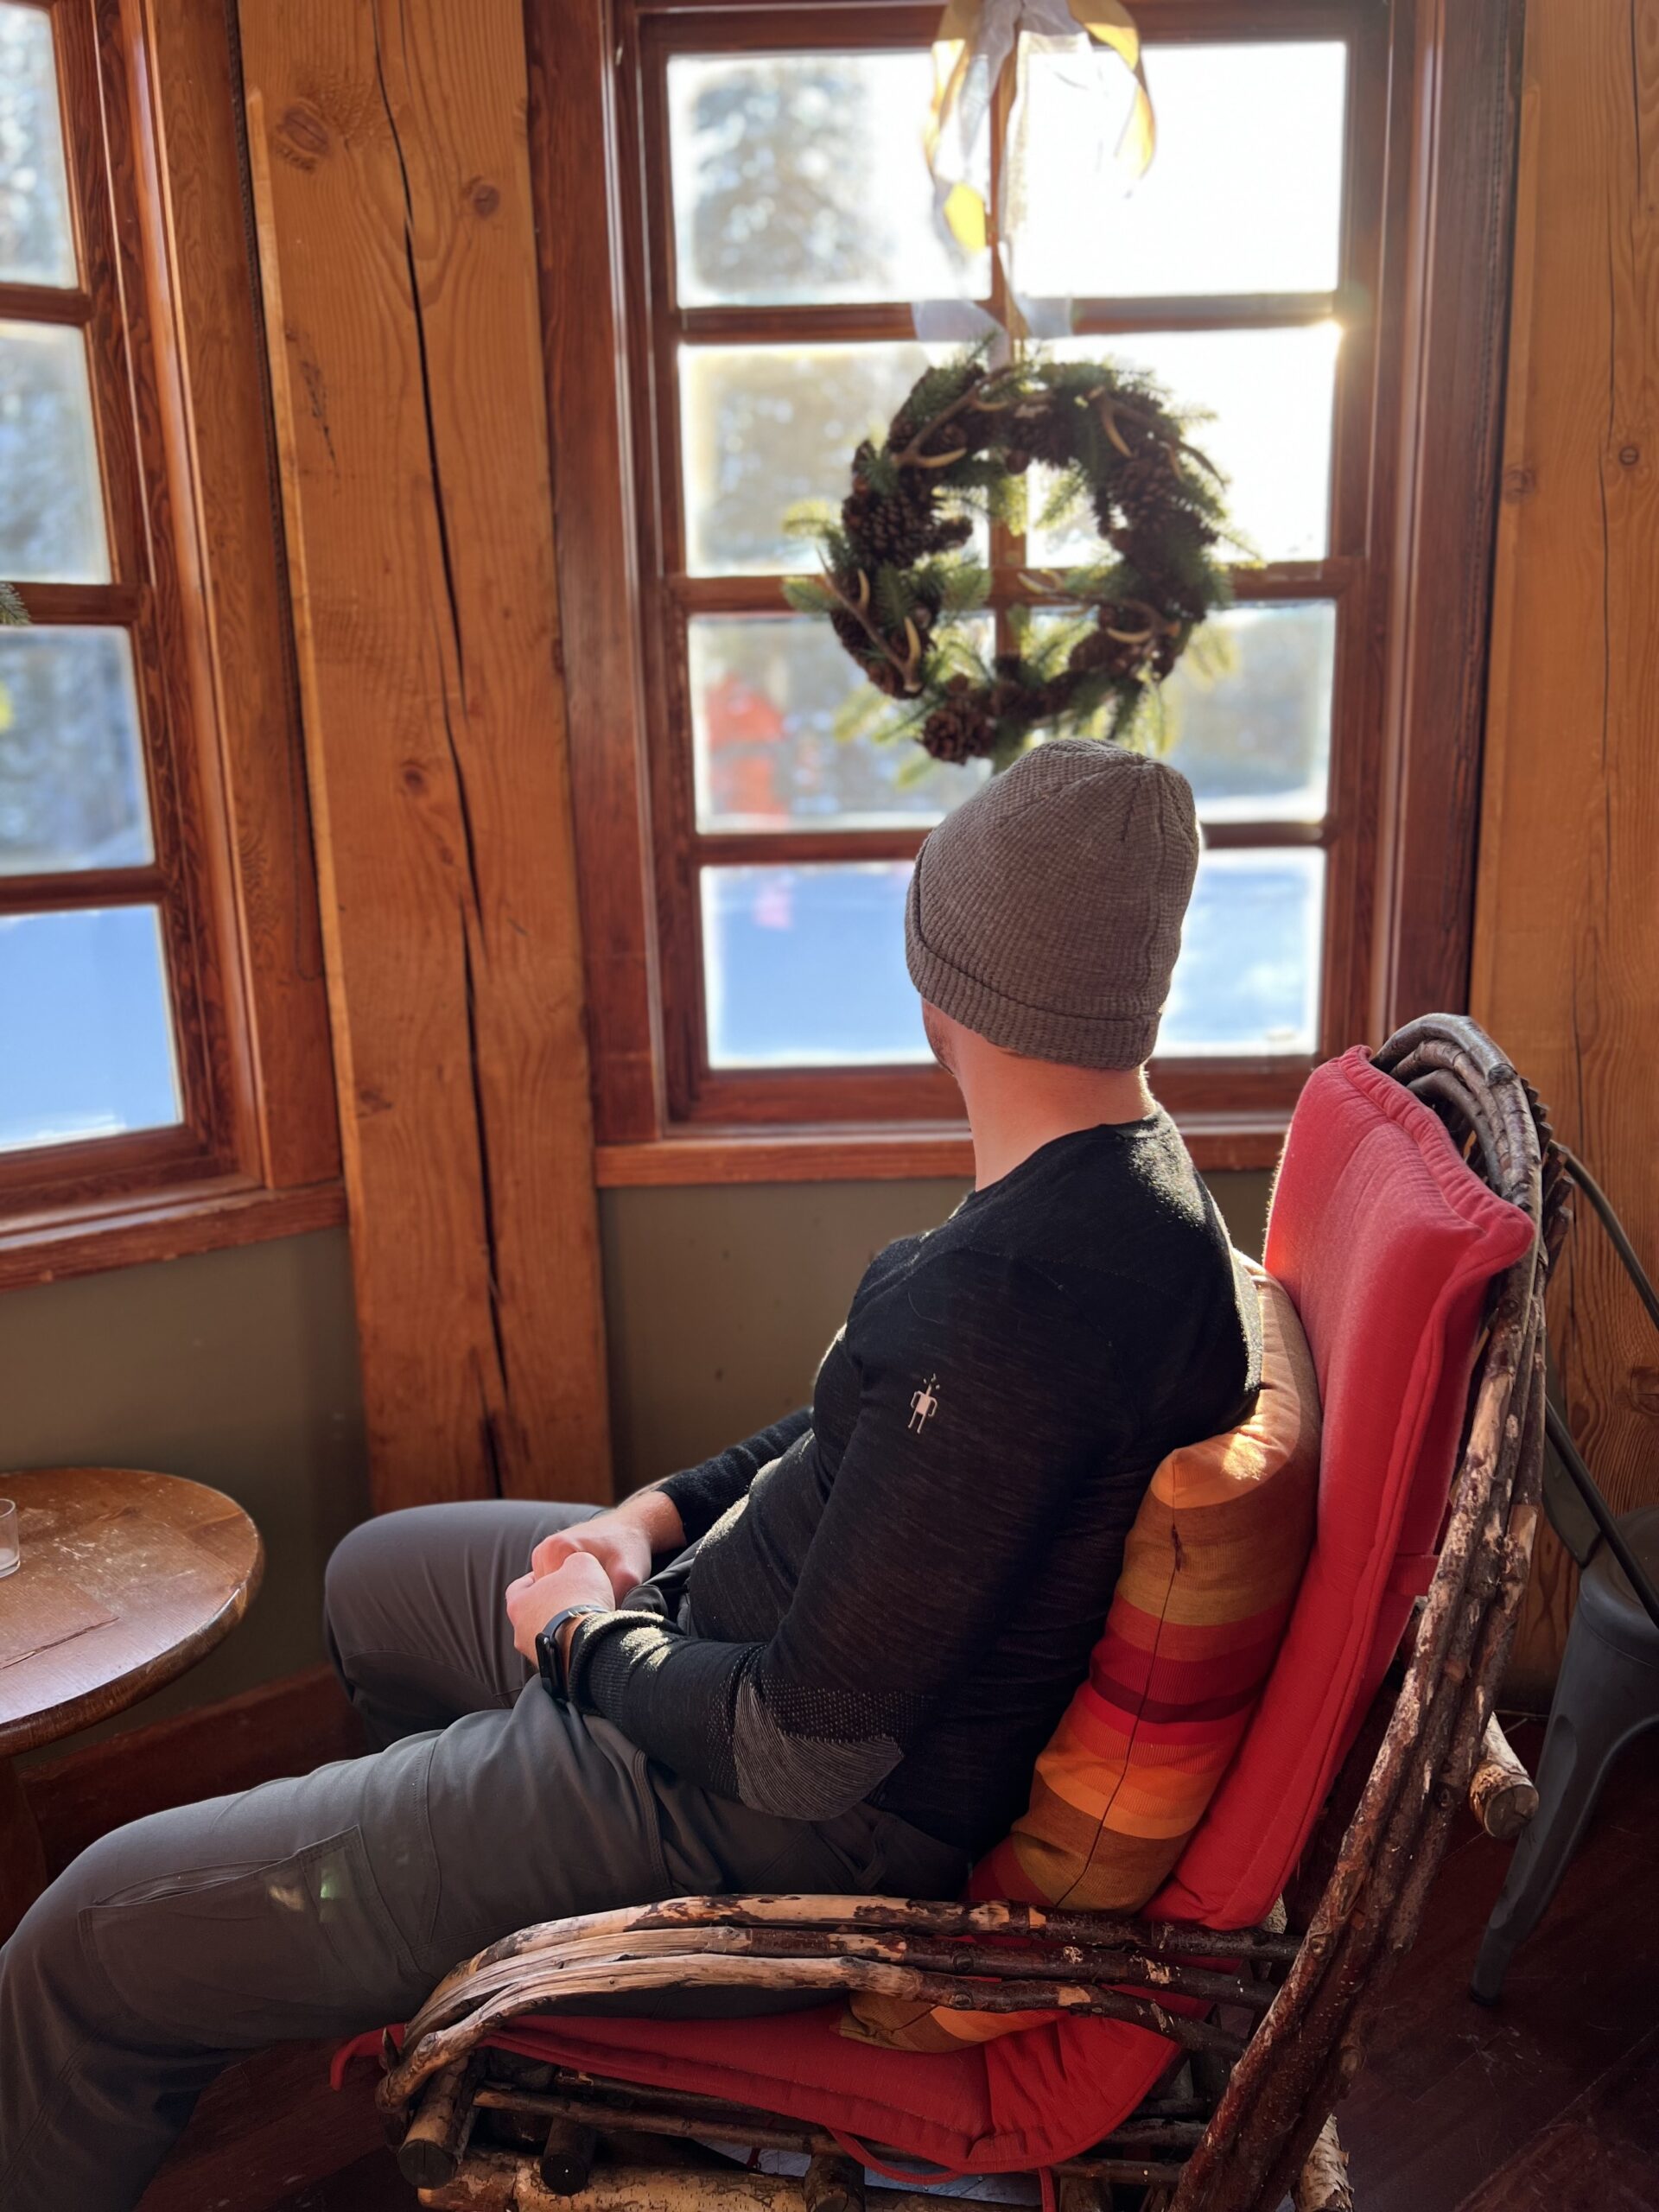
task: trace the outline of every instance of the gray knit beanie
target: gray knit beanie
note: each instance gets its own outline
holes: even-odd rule
[[[1022,1056],[1100,1069],[1133,1069],[1150,1057],[1166,999],[1198,858],[1199,838],[1190,785],[1167,766],[1110,743],[1074,738],[1042,743],[991,780],[934,830],[921,848],[906,909],[909,975],[925,1000],[995,1044]]]

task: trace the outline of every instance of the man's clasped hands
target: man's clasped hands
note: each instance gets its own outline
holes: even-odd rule
[[[684,1534],[677,1508],[663,1491],[648,1488],[614,1507],[543,1539],[532,1554],[528,1571],[508,1586],[504,1597],[517,1649],[533,1667],[537,1662],[536,1637],[558,1614],[575,1605],[593,1605],[607,1610],[620,1605],[652,1573],[653,1559],[673,1554],[683,1548]],[[561,1635],[566,1657],[577,1622],[572,1620]]]

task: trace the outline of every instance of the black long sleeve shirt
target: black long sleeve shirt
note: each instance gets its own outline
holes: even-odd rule
[[[867,1799],[941,1840],[977,1853],[1023,1808],[1035,1759],[1082,1675],[1110,1601],[1128,1528],[1160,1459],[1242,1419],[1258,1384],[1255,1299],[1173,1123],[1160,1114],[1060,1137],[964,1203],[939,1229],[891,1244],[871,1264],[817,1374],[811,1407],[666,1484],[692,1548],[625,1610],[579,1623],[569,1665],[572,1695],[611,1719],[649,1755],[708,1788],[770,1813],[822,1821]]]

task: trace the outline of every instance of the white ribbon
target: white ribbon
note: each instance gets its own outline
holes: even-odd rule
[[[950,0],[933,44],[935,94],[924,139],[939,218],[957,244],[970,251],[983,251],[988,230],[987,205],[996,90],[1009,56],[1017,53],[1015,95],[1000,174],[996,225],[1004,268],[1021,321],[1028,320],[1018,279],[1018,239],[1027,218],[1027,181],[1032,105],[1028,63],[1039,55],[1052,72],[1050,82],[1101,111],[1097,146],[1103,148],[1122,89],[1120,70],[1129,71],[1135,85],[1128,115],[1116,136],[1112,158],[1128,182],[1143,174],[1155,149],[1155,126],[1141,67],[1138,33],[1122,0]],[[1071,135],[1088,143],[1087,124]]]

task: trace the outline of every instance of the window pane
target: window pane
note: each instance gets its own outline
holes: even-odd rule
[[[904,958],[902,920],[909,863],[717,868],[702,872],[702,906],[710,1063],[716,1068],[925,1062],[929,1057]],[[1306,1052],[1315,1048],[1325,856],[1317,851],[1208,852],[1202,861],[1158,1048],[1163,1056]]]
[[[1227,495],[1232,524],[1263,560],[1321,559],[1328,549],[1330,483],[1336,363],[1342,334],[1338,324],[1327,322],[1298,328],[1175,333],[1064,340],[1052,350],[1062,359],[1100,358],[1153,374],[1180,410],[1205,410],[1214,418],[1194,425],[1191,440],[1230,479]],[[1100,543],[1086,528],[1033,531],[1028,557],[1041,565],[1059,565],[1096,556]],[[1046,472],[1033,471],[1032,513],[1039,519],[1052,483]]]
[[[69,287],[76,278],[49,16],[38,8],[4,2],[0,6],[0,281]]]
[[[923,823],[938,819],[971,791],[988,771],[984,761],[955,766],[935,762],[908,736],[883,742],[877,733],[899,712],[880,698],[824,624],[810,617],[694,618],[688,627],[698,825],[705,832],[808,823],[851,829]],[[874,728],[855,735],[838,735],[838,716],[865,705],[874,709]]]
[[[1168,746],[1164,757],[1192,781],[1203,815],[1214,822],[1259,819],[1319,820],[1326,808],[1336,626],[1335,607],[1326,602],[1236,607],[1213,620],[1215,653],[1187,655],[1164,685]]]
[[[1308,1052],[1317,1039],[1324,856],[1319,851],[1234,851],[1207,852],[1201,861],[1170,997],[1157,1045],[1160,1056]]]
[[[130,640],[119,628],[0,628],[0,874],[143,865],[152,858]]]
[[[64,327],[0,322],[0,575],[14,582],[107,583],[110,575],[85,346],[79,331]]]
[[[987,283],[986,260],[949,247],[937,231],[921,136],[933,85],[929,55],[921,51],[672,58],[668,73],[678,304],[910,301],[983,294]]]
[[[918,997],[905,967],[903,915],[911,867],[910,862],[729,867],[703,870],[702,893],[709,1058],[715,1068],[927,1062],[931,1056],[922,1031]]]
[[[899,343],[809,346],[685,347],[679,356],[688,568],[693,575],[801,571],[818,565],[812,541],[785,531],[785,517],[803,499],[841,502],[849,489],[853,452],[865,435],[881,435],[911,386],[929,365],[930,355],[921,345]]]
[[[1157,118],[1158,150],[1150,169],[1126,196],[1100,170],[1099,148],[1109,152],[1117,133],[1067,91],[1063,57],[1032,57],[1028,223],[1019,239],[1017,279],[1023,291],[1040,296],[1129,297],[1332,290],[1338,280],[1346,51],[1341,42],[1255,42],[1154,46],[1147,52],[1147,77]]]
[[[1236,606],[1211,618],[1163,687],[1163,757],[1192,781],[1201,814],[1210,821],[1269,820],[1316,821],[1326,811],[1336,618],[1334,607],[1324,601]],[[1032,618],[1034,631],[1077,621],[1077,615],[1038,612]]]
[[[0,1149],[14,1149],[170,1125],[181,1118],[158,913],[152,906],[0,916],[0,1020],[6,1046],[0,1057]]]

